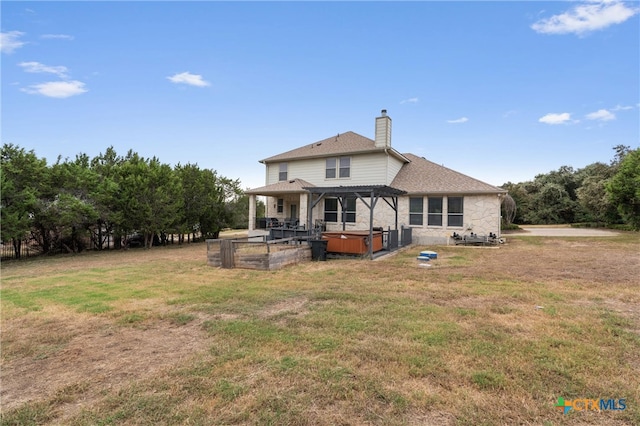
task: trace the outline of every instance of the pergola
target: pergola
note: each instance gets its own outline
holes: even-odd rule
[[[310,195],[308,201],[308,229],[313,229],[313,208],[322,200],[326,197],[336,197],[341,207],[342,215],[342,230],[346,229],[345,199],[349,197],[355,197],[360,200],[369,210],[369,241],[373,241],[373,231],[374,209],[379,199],[381,199],[395,211],[395,230],[398,231],[398,196],[406,194],[406,192],[386,185],[363,185],[361,186],[314,187],[303,187]],[[369,258],[373,258],[373,252],[372,248],[373,244],[369,244],[368,252]]]

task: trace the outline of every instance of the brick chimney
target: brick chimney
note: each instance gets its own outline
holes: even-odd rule
[[[375,148],[391,148],[391,118],[387,116],[387,111],[383,109],[381,112],[381,116],[376,118],[375,125]]]

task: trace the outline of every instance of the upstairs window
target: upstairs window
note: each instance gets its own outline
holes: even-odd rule
[[[463,197],[448,197],[448,226],[455,227],[463,227]]]
[[[340,178],[346,178],[350,177],[350,157],[340,157],[339,162],[340,167],[339,172],[339,174]]]
[[[325,179],[346,178],[350,178],[350,169],[351,157],[340,157],[338,158],[330,158],[326,159],[325,174]]]
[[[279,166],[279,181],[286,181],[288,178],[288,174],[287,172],[288,168],[288,164],[286,163],[280,163]]]
[[[409,225],[423,225],[423,205],[424,201],[423,196],[419,198],[409,198]]]
[[[327,159],[326,160],[326,169],[325,178],[328,179],[332,179],[336,178],[336,159],[334,158],[329,158]]]
[[[443,204],[443,197],[428,197],[428,226],[442,226]]]

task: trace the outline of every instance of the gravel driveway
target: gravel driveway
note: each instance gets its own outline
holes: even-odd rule
[[[522,231],[512,233],[512,235],[552,236],[557,237],[599,237],[597,236],[605,237],[618,235],[618,232],[609,230],[585,228],[557,227],[521,226]],[[507,236],[510,233],[506,233]]]

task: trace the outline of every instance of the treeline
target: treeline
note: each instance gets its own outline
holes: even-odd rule
[[[1,154],[1,177],[0,208],[2,225],[1,236],[4,244],[13,244],[15,258],[20,258],[22,241],[26,239],[39,246],[44,253],[79,252],[89,246],[101,250],[111,241],[114,248],[123,248],[134,235],[140,244],[148,248],[155,242],[165,240],[169,234],[177,234],[179,239],[191,233],[216,239],[220,230],[229,227],[247,227],[248,201],[240,187],[239,181],[220,176],[213,170],[201,169],[194,163],[172,167],[155,158],[144,158],[131,150],[124,156],[118,155],[112,147],[93,159],[81,153],[73,160],[59,158],[55,164],[49,165],[32,151],[10,144],[3,144]]]
[[[503,204],[503,217],[508,224],[553,224],[582,223],[602,225],[617,225],[636,230],[640,229],[640,149],[631,150],[629,146],[614,146],[615,156],[608,164],[597,162],[577,170],[565,165],[555,171],[538,175],[531,181],[516,183],[509,182],[501,186],[508,191],[509,195]]]

